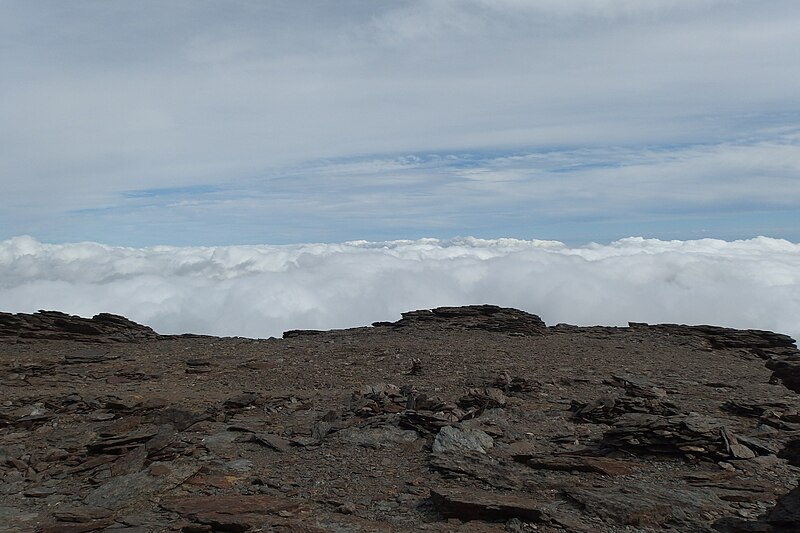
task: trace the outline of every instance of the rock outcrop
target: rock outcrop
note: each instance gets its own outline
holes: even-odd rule
[[[100,313],[89,319],[54,311],[39,311],[33,314],[16,313],[0,313],[0,339],[9,340],[39,339],[52,340],[66,340],[84,342],[138,342],[157,339],[159,335],[149,327],[138,324],[122,316],[106,313]]]
[[[473,305],[461,307],[441,307],[429,310],[421,310],[402,313],[402,319],[396,322],[377,322],[372,326],[381,327],[405,328],[434,327],[461,329],[474,329],[521,335],[541,335],[546,333],[546,326],[539,316],[509,308],[504,308],[492,305]]]
[[[640,323],[630,323],[630,328],[646,328],[651,331],[661,332],[670,335],[676,335],[684,337],[696,337],[706,341],[710,349],[736,349],[751,353],[765,360],[768,368],[774,371],[774,378],[782,381],[786,387],[796,392],[800,392],[800,355],[795,340],[787,335],[761,330],[739,330],[714,326],[703,325],[693,326],[670,324],[649,325]]]

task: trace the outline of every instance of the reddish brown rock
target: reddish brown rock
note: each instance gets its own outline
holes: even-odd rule
[[[435,507],[443,516],[455,518],[462,520],[481,520],[496,521],[516,518],[534,522],[544,520],[545,514],[546,502],[517,494],[511,493],[496,493],[475,489],[441,489],[431,489],[431,499]]]
[[[632,464],[628,461],[624,461],[612,458],[571,455],[551,455],[537,454],[535,455],[518,455],[514,456],[515,461],[521,462],[534,469],[539,469],[561,471],[568,471],[589,472],[612,476],[628,475],[633,473]]]
[[[298,515],[305,509],[304,504],[284,497],[263,495],[234,495],[230,496],[200,496],[168,499],[160,503],[164,508],[178,513],[189,519],[202,524],[210,525],[214,530],[239,532],[243,532],[255,528],[264,523],[264,515],[276,515],[284,517]]]
[[[58,523],[45,525],[40,528],[39,533],[85,533],[102,530],[111,525],[114,521],[109,519],[78,523]]]

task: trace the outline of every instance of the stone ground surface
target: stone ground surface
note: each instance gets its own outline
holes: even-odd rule
[[[112,314],[85,319],[54,313],[23,315],[0,314],[0,531],[83,532],[214,531],[381,532],[404,531],[460,532],[525,531],[552,532],[777,532],[800,531],[800,395],[800,356],[790,338],[766,332],[688,326],[631,324],[628,328],[545,326],[536,316],[490,305],[406,313],[399,322],[331,332],[293,331],[276,340],[162,335]]]

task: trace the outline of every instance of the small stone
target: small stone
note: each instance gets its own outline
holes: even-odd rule
[[[513,519],[508,520],[505,524],[504,530],[514,533],[522,533],[524,530],[524,523],[520,519],[516,518],[511,518]]]
[[[291,447],[289,441],[277,435],[263,432],[258,432],[248,436],[245,440],[252,442],[256,442],[281,453],[287,453],[291,451]]]
[[[225,408],[232,409],[246,408],[257,403],[261,398],[259,394],[252,392],[244,392],[229,398],[223,404]]]
[[[756,457],[756,454],[749,448],[741,444],[735,443],[731,443],[729,446],[732,457],[736,459],[751,459]]]
[[[340,505],[336,508],[336,512],[341,514],[350,515],[355,513],[356,509],[356,505],[351,502],[345,502]]]
[[[320,420],[313,425],[312,430],[312,439],[320,443],[328,434],[331,430],[333,426],[330,422],[324,420]]]

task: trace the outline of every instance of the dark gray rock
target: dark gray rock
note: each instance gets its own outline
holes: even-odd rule
[[[519,490],[529,478],[521,469],[522,467],[512,464],[508,464],[500,460],[478,452],[467,452],[458,454],[432,454],[430,458],[430,467],[448,477],[461,477],[465,476],[482,482],[499,489]]]
[[[0,338],[67,340],[83,342],[138,342],[159,339],[159,335],[149,327],[138,324],[124,317],[107,313],[101,313],[89,319],[54,311],[39,311],[33,314],[23,314],[0,313]]]
[[[679,410],[675,404],[667,400],[651,397],[621,397],[608,396],[588,402],[572,401],[571,408],[576,419],[596,423],[612,424],[621,416],[627,413],[638,413],[669,416],[681,414]]]
[[[337,433],[337,438],[344,442],[367,448],[377,449],[398,447],[408,445],[415,442],[419,439],[419,435],[416,431],[410,430],[404,430],[394,426],[387,426],[375,428],[361,428],[353,427],[342,430]]]
[[[630,482],[617,486],[611,486],[599,488],[568,488],[563,490],[565,494],[584,508],[586,512],[606,520],[625,526],[648,527],[663,527],[669,525],[682,525],[676,529],[681,531],[708,530],[700,517],[702,512],[719,506],[721,502],[717,496],[707,491],[685,487],[659,486],[644,482]]]
[[[777,502],[775,507],[769,512],[767,520],[770,524],[784,528],[795,528],[800,529],[800,487],[796,487],[788,493],[780,497]]]
[[[527,336],[535,336],[547,334],[546,325],[538,316],[514,309],[500,307],[492,305],[474,305],[459,307],[442,307],[429,310],[421,310],[403,313],[401,320],[393,323],[381,322],[372,325],[382,327],[390,326],[396,328],[419,327],[438,327],[462,329],[476,329]]]
[[[627,413],[618,418],[612,429],[606,432],[603,437],[603,444],[640,453],[661,454],[680,454],[706,457],[713,460],[728,459],[747,459],[755,457],[755,453],[737,440],[735,434],[725,427],[725,421],[694,413],[669,416],[650,415],[637,413]]]
[[[112,510],[118,510],[147,499],[161,492],[179,485],[199,471],[201,465],[193,462],[172,462],[168,463],[154,463],[150,466],[150,470],[114,477],[89,493],[84,501],[88,505],[94,507],[100,507]],[[151,470],[159,475],[152,475]]]

